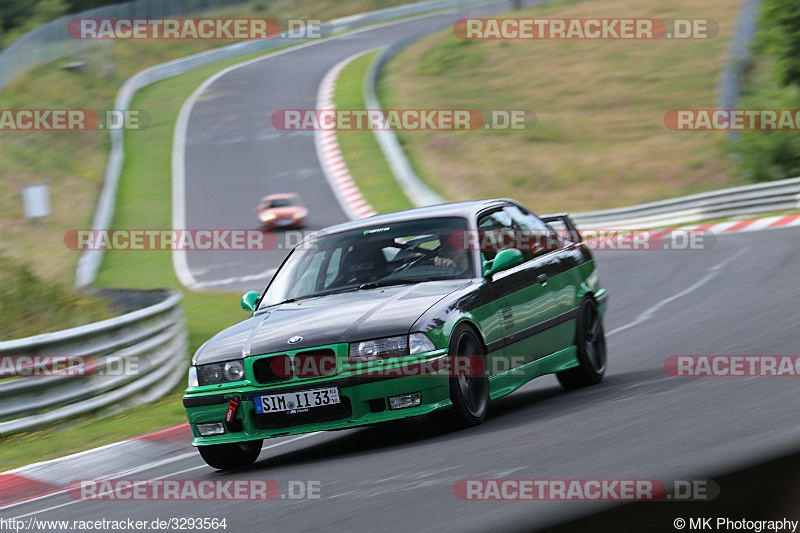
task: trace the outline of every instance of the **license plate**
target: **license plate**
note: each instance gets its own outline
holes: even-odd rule
[[[294,220],[290,218],[280,218],[276,220],[276,225],[281,226],[285,226],[291,224]]]
[[[338,387],[306,390],[288,393],[260,396],[254,397],[254,401],[256,413],[263,414],[281,412],[303,412],[316,407],[338,404],[341,402]]]

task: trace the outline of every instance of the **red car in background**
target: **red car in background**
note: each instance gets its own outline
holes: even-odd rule
[[[258,213],[258,217],[264,227],[272,229],[279,228],[296,227],[302,227],[305,223],[308,212],[307,205],[297,193],[282,193],[264,196],[256,209]]]

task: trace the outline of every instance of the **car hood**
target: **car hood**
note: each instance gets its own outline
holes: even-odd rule
[[[198,350],[193,359],[194,364],[203,364],[257,355],[410,333],[411,326],[426,310],[446,296],[469,282],[462,279],[430,282],[411,285],[362,290],[317,297],[273,306],[223,330],[208,341]],[[303,337],[299,342],[290,345],[288,340],[293,337]]]

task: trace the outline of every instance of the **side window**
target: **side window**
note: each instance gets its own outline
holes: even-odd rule
[[[557,234],[541,220],[533,214],[526,210],[515,206],[509,206],[504,209],[512,219],[515,229],[521,230],[518,239],[518,244],[526,259],[529,260],[537,256],[562,247],[563,245]]]
[[[482,261],[492,260],[501,249],[513,247],[513,242],[509,242],[507,246],[500,245],[496,244],[497,239],[489,236],[492,234],[496,237],[503,230],[513,230],[513,221],[509,213],[505,209],[501,209],[480,217],[478,224],[479,232],[481,243],[481,255]]]

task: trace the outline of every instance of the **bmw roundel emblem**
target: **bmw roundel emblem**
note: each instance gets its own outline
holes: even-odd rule
[[[301,336],[292,336],[288,341],[288,343],[293,344],[295,344],[301,341],[304,338]]]

